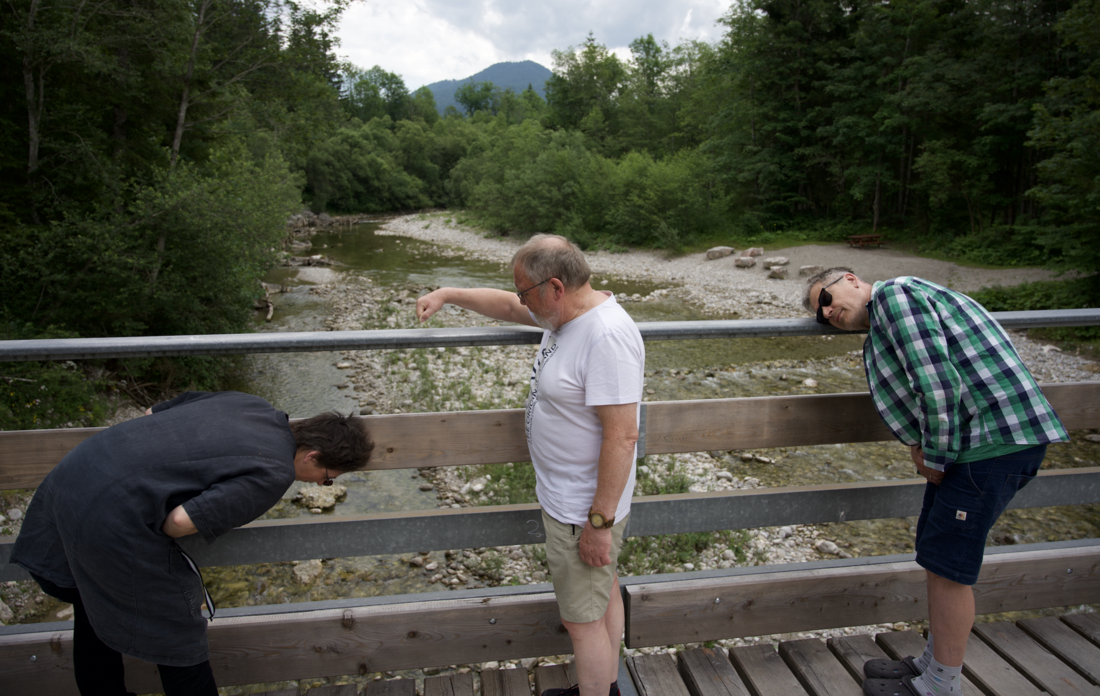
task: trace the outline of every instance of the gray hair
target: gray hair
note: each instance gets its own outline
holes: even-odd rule
[[[589,281],[591,273],[590,269],[580,249],[565,237],[548,234],[537,234],[517,250],[512,259],[513,268],[521,268],[532,283],[545,281],[551,278],[558,278],[568,290],[576,290]]]
[[[803,292],[803,306],[809,313],[814,313],[811,303],[811,299],[810,294],[813,287],[818,284],[826,285],[844,275],[853,272],[849,267],[833,267],[817,273],[809,278],[806,282]]]

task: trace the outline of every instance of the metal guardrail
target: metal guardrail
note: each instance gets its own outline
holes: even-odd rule
[[[17,340],[0,342],[0,362],[239,354],[446,347],[538,344],[541,338],[541,328],[508,326],[497,327],[440,328],[312,332],[294,332],[208,335]],[[645,341],[830,335],[850,333],[817,324],[811,317],[790,319],[641,322],[637,324]],[[1053,310],[991,313],[1005,329],[1100,325],[1100,308]]]

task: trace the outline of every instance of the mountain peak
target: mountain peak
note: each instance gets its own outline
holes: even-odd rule
[[[454,80],[445,80],[426,85],[432,92],[439,111],[442,115],[447,106],[453,106],[461,111],[461,107],[454,99],[455,91],[463,84],[469,82],[491,82],[500,89],[512,88],[518,95],[530,85],[541,97],[545,97],[544,88],[545,81],[553,74],[549,69],[531,60],[514,62],[502,62],[494,64],[483,70],[466,78]]]

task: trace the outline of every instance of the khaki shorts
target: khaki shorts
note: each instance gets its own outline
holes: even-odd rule
[[[627,519],[617,522],[612,529],[611,564],[598,568],[587,565],[579,556],[579,541],[583,527],[559,522],[543,512],[542,517],[546,535],[546,554],[561,618],[572,623],[588,623],[600,619],[606,612],[609,605],[610,595],[616,574],[617,558],[621,545]]]

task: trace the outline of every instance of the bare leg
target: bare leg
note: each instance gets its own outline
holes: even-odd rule
[[[625,613],[616,576],[614,581],[608,608],[600,619],[586,623],[574,623],[562,620],[569,634],[573,645],[576,669],[581,696],[606,696],[612,683],[616,680],[618,672],[619,647],[623,630]]]
[[[927,572],[928,601],[929,605],[930,631],[935,637],[933,648],[935,660],[945,666],[959,667],[963,664],[968,637],[974,622],[975,612],[975,602],[972,587],[945,579],[931,572]]]

